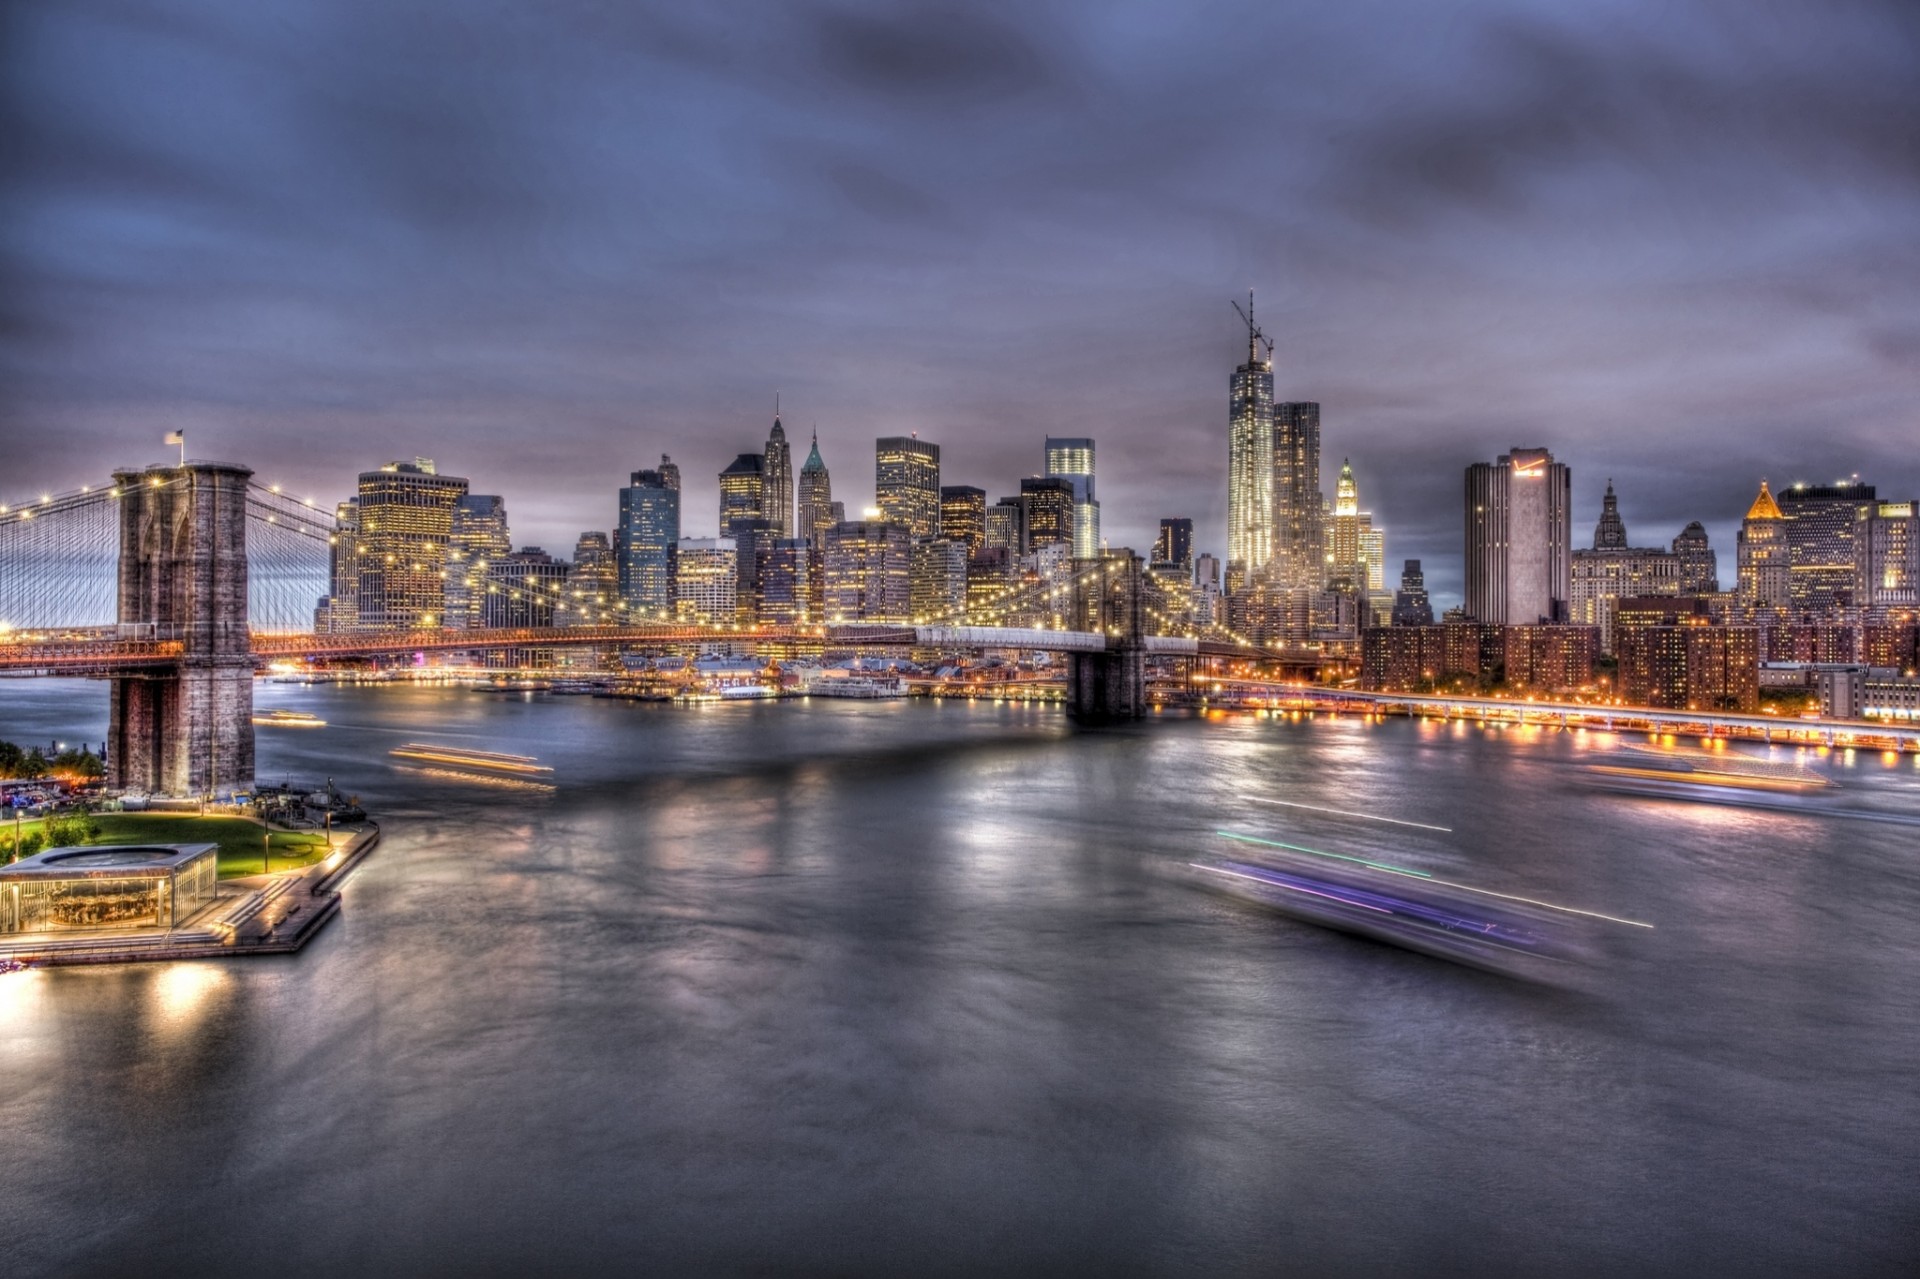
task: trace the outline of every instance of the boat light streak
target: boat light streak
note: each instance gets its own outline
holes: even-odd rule
[[[1321,897],[1344,905],[1353,906],[1389,915],[1394,914],[1391,910],[1336,895],[1302,887],[1277,880],[1273,880],[1219,867],[1208,866],[1200,863],[1188,863],[1192,867],[1222,875],[1243,879],[1270,887],[1277,887]]]
[[[1452,834],[1451,828],[1358,812],[1255,796],[1245,796],[1256,802],[1358,818],[1380,822]]]
[[[1652,930],[1653,924],[1571,907],[1517,895],[1502,893],[1436,877],[1429,873],[1366,860],[1218,830],[1216,834],[1232,840],[1356,863],[1394,874],[1418,878],[1434,884],[1501,899],[1519,902],[1561,912]]]

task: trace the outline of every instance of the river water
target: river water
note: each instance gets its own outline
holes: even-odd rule
[[[347,884],[343,912],[301,956],[0,975],[0,1272],[37,1273],[825,1273],[1880,1274],[1920,1264],[1920,826],[1865,818],[1920,815],[1916,760],[1795,753],[1839,781],[1844,815],[1633,798],[1589,789],[1579,766],[1613,741],[1607,735],[1352,719],[1175,719],[1076,733],[1053,708],[905,702],[674,707],[427,689],[262,687],[259,703],[316,712],[327,728],[260,730],[261,780],[334,778],[384,822],[385,840]],[[1224,849],[1219,830],[1397,859],[1482,885],[1654,923],[1611,930],[1605,966],[1580,990],[1524,984],[1299,923],[1194,889],[1169,870]],[[98,683],[0,683],[0,737],[100,739],[106,703]],[[551,792],[410,770],[386,752],[409,739],[536,755],[556,769]],[[1321,808],[1447,827],[1394,826]]]

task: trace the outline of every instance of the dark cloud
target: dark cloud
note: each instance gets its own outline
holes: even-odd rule
[[[1098,438],[1105,523],[1114,542],[1145,545],[1161,515],[1193,515],[1205,547],[1223,540],[1226,381],[1244,343],[1226,300],[1252,285],[1278,349],[1280,395],[1322,401],[1328,476],[1349,455],[1395,560],[1419,556],[1440,592],[1458,589],[1461,468],[1518,444],[1546,444],[1573,464],[1582,537],[1611,474],[1636,541],[1661,542],[1700,517],[1730,561],[1732,526],[1758,483],[1860,472],[1903,495],[1920,490],[1920,248],[1920,6],[1861,3],[1380,4],[1353,6],[752,3],[728,6],[343,0],[264,4],[18,0],[0,56],[0,425],[10,443],[4,488],[55,489],[152,455],[169,427],[324,498],[387,457],[422,453],[508,497],[518,533],[549,546],[611,521],[616,478],[668,451],[687,468],[690,530],[711,517],[713,472],[764,437],[776,388],[794,425],[819,420],[823,450],[850,507],[868,500],[873,436],[915,429],[942,441],[951,478],[1011,493],[1051,432]]]

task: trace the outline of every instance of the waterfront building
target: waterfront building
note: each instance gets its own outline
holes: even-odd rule
[[[1856,666],[1821,669],[1815,676],[1821,715],[1833,718],[1856,718],[1908,724],[1920,719],[1920,677],[1892,669]]]
[[[1785,517],[1763,478],[1759,492],[1743,520],[1737,539],[1737,598],[1749,612],[1784,610],[1791,606],[1790,566]]]
[[[905,525],[883,520],[841,521],[826,531],[824,608],[828,622],[841,623],[862,621],[904,623],[911,617],[911,535]]]
[[[763,456],[764,494],[762,517],[768,520],[777,538],[790,538],[794,536],[794,478],[789,445],[776,407],[776,415]]]
[[[1529,624],[1566,621],[1570,614],[1570,470],[1544,449],[1515,448],[1492,464],[1476,463],[1466,469],[1466,612],[1480,622],[1504,624]]]
[[[1024,557],[1030,549],[1027,534],[1027,505],[1021,496],[1002,497],[993,507],[987,508],[984,519],[986,549],[1004,551],[1014,562]]]
[[[1424,585],[1424,576],[1419,559],[1405,560],[1398,591],[1395,596],[1390,624],[1398,627],[1434,625],[1434,617],[1429,596]]]
[[[609,535],[598,530],[582,532],[576,542],[569,581],[570,592],[575,602],[570,622],[576,625],[613,624],[621,613],[617,564]]]
[[[619,490],[619,522],[615,531],[614,546],[618,592],[630,615],[637,619],[670,617],[677,606],[674,584],[675,560],[681,535],[680,491],[667,485],[667,478],[654,469],[631,472],[629,485]]]
[[[1619,649],[1618,690],[1629,704],[1665,709],[1752,712],[1758,710],[1759,633],[1755,628],[1694,625],[1625,626],[1616,633]]]
[[[1897,670],[1905,674],[1920,674],[1920,622],[1912,620],[1868,624],[1863,637],[1863,660],[1869,665]]]
[[[347,634],[358,629],[359,564],[361,552],[358,499],[349,499],[336,505],[336,529],[329,542],[329,593],[316,620],[316,630],[321,633]]]
[[[968,558],[966,544],[960,539],[942,537],[915,540],[910,551],[910,610],[917,624],[958,624],[964,620],[967,602]]]
[[[487,560],[484,577],[480,625],[491,628],[548,628],[568,622],[570,563],[551,556],[538,546],[529,546]]]
[[[1047,437],[1045,441],[1045,473],[1048,477],[1066,479],[1072,486],[1074,503],[1072,544],[1075,558],[1088,558],[1098,555],[1101,546],[1099,509],[1095,481],[1095,440],[1083,437]]]
[[[1598,629],[1591,626],[1556,624],[1513,625],[1504,628],[1502,662],[1504,679],[1510,690],[1560,694],[1579,691],[1592,683],[1599,646]]]
[[[825,529],[840,520],[834,510],[835,504],[832,499],[830,475],[820,455],[816,430],[813,434],[809,453],[802,467],[798,482],[798,535],[807,538],[817,549],[823,545]]]
[[[966,567],[966,610],[968,623],[972,625],[992,625],[998,606],[1005,598],[1013,581],[1016,562],[1004,547],[988,546],[980,555],[969,560]]]
[[[883,521],[905,526],[911,537],[933,537],[940,533],[940,450],[938,444],[911,435],[906,437],[884,437],[876,440],[876,503]]]
[[[719,528],[721,537],[732,538],[749,522],[764,519],[766,492],[763,455],[757,454],[740,454],[719,476]]]
[[[742,626],[751,626],[763,620],[765,600],[765,576],[771,562],[774,544],[778,540],[770,520],[762,519],[736,520],[732,534],[736,547],[735,621]]]
[[[1717,557],[1711,546],[1704,526],[1697,520],[1689,523],[1675,539],[1672,545],[1672,551],[1679,563],[1679,591],[1685,594],[1717,594],[1720,589],[1717,573]]]
[[[1446,628],[1428,623],[1368,629],[1361,634],[1361,655],[1358,679],[1360,688],[1371,691],[1426,692],[1442,685],[1448,675],[1447,662]]]
[[[1321,422],[1319,402],[1281,402],[1274,406],[1272,555],[1287,586],[1318,589],[1325,578],[1325,498],[1320,485]]]
[[[1785,537],[1788,560],[1790,606],[1796,614],[1825,619],[1866,602],[1857,596],[1860,534],[1877,507],[1875,487],[1867,484],[1849,483],[1817,486],[1797,484],[1779,494],[1778,505],[1785,522]]]
[[[1074,522],[1075,499],[1072,481],[1057,477],[1028,477],[1021,480],[1021,501],[1024,507],[1024,522],[1025,544],[1029,554],[1044,547],[1059,544],[1074,548]]]
[[[987,546],[986,532],[987,508],[985,490],[971,486],[942,486],[941,491],[941,536],[957,540],[964,544],[968,559],[977,558]]]
[[[676,619],[682,622],[711,625],[735,623],[737,608],[737,544],[731,539],[683,539],[679,543],[676,555],[677,570],[674,581]]]
[[[1592,548],[1572,552],[1569,610],[1572,623],[1599,628],[1601,653],[1614,654],[1614,604],[1619,598],[1679,594],[1683,567],[1679,554],[1659,548],[1637,548],[1630,546],[1613,485],[1609,479],[1603,500],[1603,511],[1595,531]]]
[[[1193,522],[1191,518],[1161,518],[1152,556],[1152,563],[1177,569],[1190,576],[1193,569]]]
[[[395,462],[358,476],[359,562],[356,627],[365,632],[439,627],[445,624],[447,579],[455,509],[469,488],[466,479],[439,475],[431,459],[417,458],[410,462]]]
[[[182,925],[216,901],[218,846],[210,842],[165,845],[56,847],[0,867],[0,936],[24,933],[149,929],[164,930]]]

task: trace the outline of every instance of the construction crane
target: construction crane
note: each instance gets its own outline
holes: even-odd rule
[[[1246,309],[1242,311],[1237,301],[1230,303],[1248,327],[1249,335],[1249,363],[1254,363],[1258,356],[1257,344],[1264,343],[1269,361],[1274,349],[1274,342],[1261,331],[1254,320],[1254,292],[1249,289],[1249,301]]]

